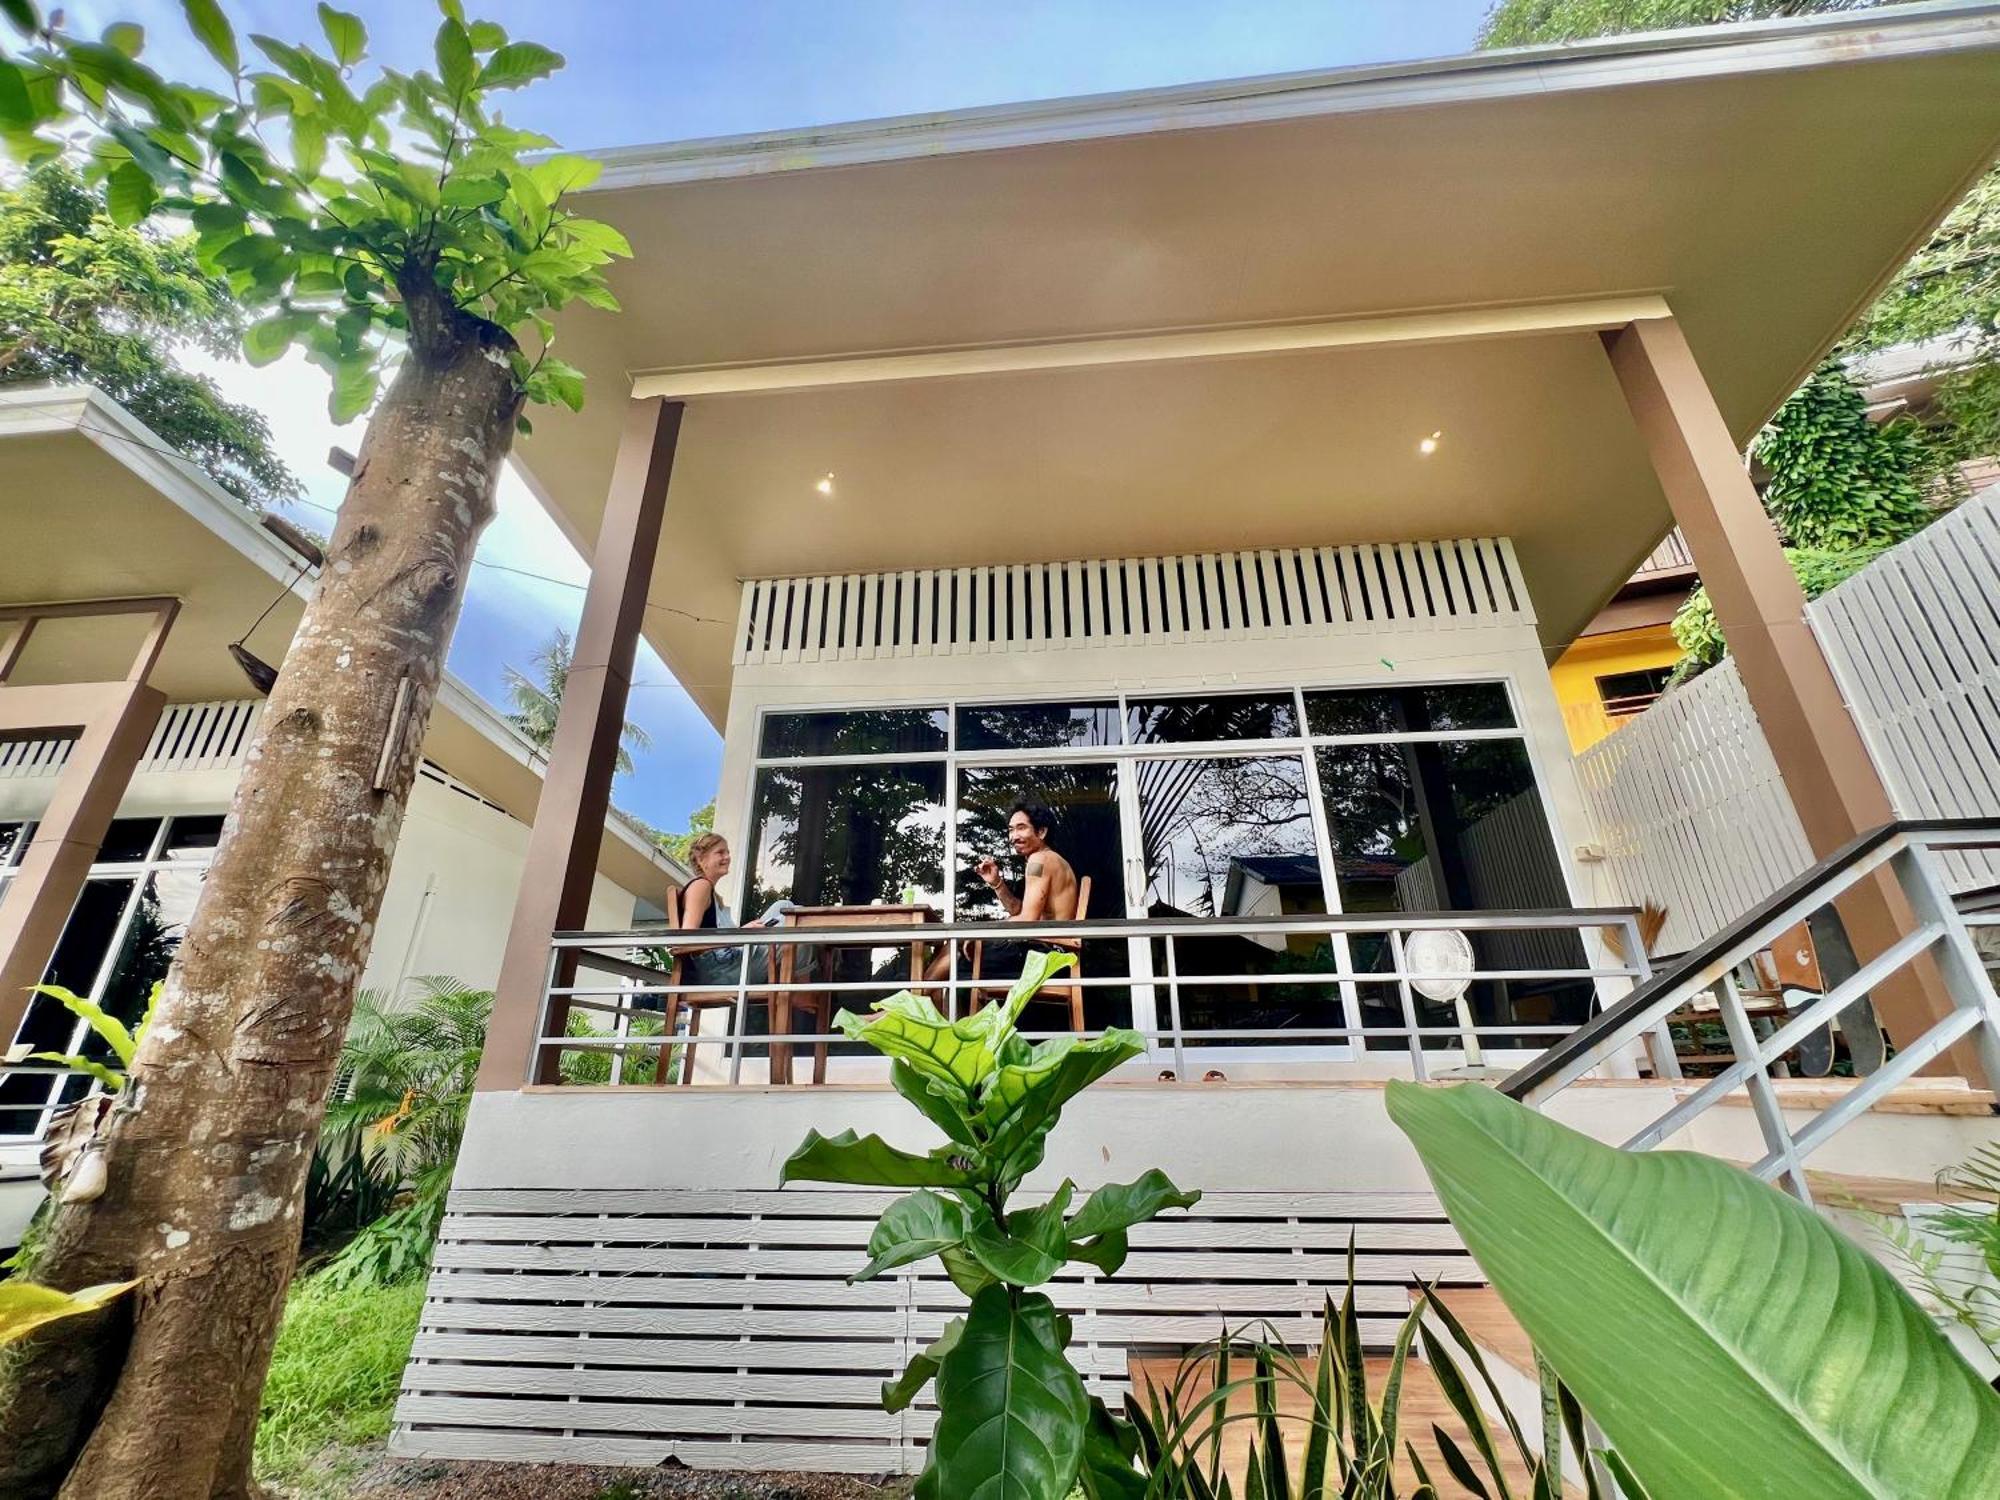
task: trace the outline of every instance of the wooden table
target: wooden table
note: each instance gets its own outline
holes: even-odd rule
[[[916,904],[887,905],[794,906],[783,911],[783,924],[789,927],[840,928],[875,928],[920,926],[941,922],[941,913],[931,906]],[[821,1031],[829,1028],[834,1008],[827,995],[779,992],[771,996],[771,1032],[777,1036],[791,1033],[793,1000],[803,1000],[818,1016]],[[790,1083],[793,1045],[775,1042],[770,1045],[770,1078],[773,1083]],[[783,944],[776,968],[777,982],[782,985],[795,982],[801,945]],[[913,984],[921,979],[932,944],[926,939],[910,941],[910,979]],[[834,945],[813,945],[809,953],[807,973],[816,972],[821,955],[834,950]],[[827,1044],[823,1042],[815,1047],[815,1082],[822,1082]]]

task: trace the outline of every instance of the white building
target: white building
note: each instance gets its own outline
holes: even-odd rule
[[[310,562],[119,407],[89,388],[0,391],[0,698],[0,708],[34,690],[121,678],[144,620],[90,611],[93,601],[174,600],[179,606],[146,681],[165,698],[128,779],[117,789],[111,819],[52,947],[32,967],[130,1022],[168,964],[214,846],[263,704],[228,651],[270,605],[247,647],[272,665],[281,660],[312,583]],[[540,754],[503,717],[458,681],[446,677],[407,812],[362,987],[400,996],[418,976],[449,976],[477,989],[494,986],[541,786]],[[0,914],[80,741],[74,735],[0,739]],[[51,1106],[80,1096],[87,1079],[17,1066],[0,1073],[0,1166],[11,1185],[0,1198],[0,1244],[10,1243],[39,1193],[31,1164]],[[590,907],[593,925],[625,926],[659,912],[681,869],[615,813],[607,817]],[[6,1010],[7,1037],[41,1050],[76,1050],[88,1033],[51,1000]]]

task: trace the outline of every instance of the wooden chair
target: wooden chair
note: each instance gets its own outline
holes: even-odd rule
[[[703,1011],[720,1009],[727,1013],[733,1026],[735,999],[734,992],[677,992],[666,995],[663,1028],[666,1038],[675,1037],[682,1011],[688,1012],[690,1037],[699,1033]],[[791,1030],[791,1011],[796,1007],[812,1012],[817,1030],[824,1031],[828,1022],[829,997],[796,993],[789,996],[771,996],[772,1033],[785,1034]],[[668,893],[666,906],[668,926],[678,929],[681,924],[681,889],[675,886]],[[679,1083],[685,1086],[692,1083],[697,1047],[691,1042],[684,1047]],[[815,1046],[813,1082],[818,1085],[826,1082],[828,1047],[824,1041]],[[670,1041],[661,1047],[661,1064],[656,1073],[655,1086],[664,1087],[673,1084],[668,1063],[673,1045]],[[676,947],[668,981],[676,987],[687,982],[685,955]],[[785,1077],[772,1080],[789,1083],[789,1054],[783,1060]]]
[[[1068,981],[1046,984],[1031,1001],[1067,1002],[1069,1008],[1071,1029],[1080,1034],[1086,1030],[1082,985]],[[1086,921],[1092,886],[1092,878],[1086,875],[1079,879],[1075,921]],[[1081,939],[1049,939],[1047,945],[1074,953],[1077,957],[1077,966],[1069,972],[1072,980],[1081,978]],[[984,940],[973,940],[970,957],[971,977],[975,982],[981,978]],[[974,986],[969,992],[968,1014],[977,1012],[987,1001],[987,992]]]

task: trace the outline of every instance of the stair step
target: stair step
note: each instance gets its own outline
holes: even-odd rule
[[[1922,1079],[1898,1085],[1870,1106],[1870,1112],[1879,1114],[1984,1117],[2000,1112],[2000,1097],[1990,1091],[1971,1088],[1964,1079]],[[1773,1087],[1782,1108],[1797,1112],[1820,1112],[1841,1101],[1859,1082],[1853,1079],[1773,1080]],[[1716,1101],[1717,1107],[1748,1108],[1752,1104],[1746,1092],[1737,1090]],[[1680,1093],[1690,1094],[1701,1086],[1697,1080],[1681,1086]]]
[[[1828,1208],[1857,1208],[1891,1216],[1900,1216],[1906,1204],[1995,1203],[1995,1194],[1927,1181],[1839,1173],[1808,1168],[1806,1176],[1815,1201]]]

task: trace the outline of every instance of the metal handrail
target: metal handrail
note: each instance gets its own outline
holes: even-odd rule
[[[1499,1021],[1478,1024],[1464,1006],[1453,1025],[1424,1025],[1418,1017],[1413,985],[1430,980],[1643,982],[1650,973],[1633,907],[1546,910],[1094,919],[1063,922],[974,922],[687,930],[659,925],[611,931],[562,931],[553,936],[535,1057],[545,1060],[550,1052],[611,1050],[614,1057],[691,1046],[728,1046],[730,1082],[740,1080],[744,1047],[839,1041],[833,1032],[745,1035],[749,1000],[808,993],[818,996],[879,995],[894,984],[880,979],[758,979],[749,972],[753,948],[862,949],[941,945],[953,958],[947,976],[919,986],[941,996],[952,1015],[967,991],[995,991],[1002,981],[964,976],[958,970],[960,939],[1090,944],[1140,939],[1161,941],[1166,959],[1163,973],[1062,975],[1053,982],[1086,990],[1124,988],[1164,993],[1163,1025],[1140,1030],[1151,1041],[1171,1049],[1179,1069],[1188,1045],[1248,1042],[1311,1044],[1394,1037],[1405,1044],[1413,1077],[1427,1077],[1426,1041],[1457,1038],[1475,1062],[1483,1039],[1559,1039],[1571,1026]],[[1180,1014],[1180,989],[1191,984],[1240,988],[1318,986],[1356,997],[1362,986],[1392,987],[1403,1012],[1403,1026],[1330,1025],[1277,1028],[1186,1028]],[[1405,935],[1438,929],[1569,935],[1579,944],[1576,965],[1435,970],[1408,964]],[[1188,974],[1177,961],[1181,941],[1205,938],[1282,938],[1297,936],[1329,938],[1331,963],[1297,971]],[[693,994],[733,1001],[732,1024],[725,1034],[634,1034],[629,1028],[645,1001]],[[742,950],[734,980],[672,980],[666,971],[627,956],[634,949],[675,946]],[[613,1016],[617,1030],[610,1036],[578,1037],[562,1033],[572,1009]],[[1360,969],[1351,965],[1346,938],[1385,937],[1386,968]],[[1584,948],[1589,933],[1617,932],[1615,953],[1634,956],[1619,962],[1594,962]],[[1679,1076],[1664,1030],[1651,1040],[1656,1070]],[[610,981],[579,982],[578,970],[596,970]]]
[[[1989,1077],[2000,1081],[2000,1001],[1941,876],[1939,850],[2000,845],[2000,819],[1905,820],[1881,826],[1849,842],[1509,1077],[1501,1091],[1537,1107],[1644,1036],[1653,1035],[1697,996],[1714,993],[1735,1061],[1624,1143],[1627,1149],[1646,1150],[1663,1142],[1739,1086],[1747,1088],[1768,1152],[1751,1170],[1810,1201],[1803,1160],[1811,1151],[1887,1093],[1961,1041],[1972,1042]],[[1912,931],[1790,1017],[1767,1037],[1757,1037],[1736,985],[1733,971],[1760,949],[1870,876],[1885,869],[1895,876],[1918,919]],[[1769,1069],[1793,1046],[1925,953],[1935,953],[1953,1008],[1795,1134],[1785,1122]]]

